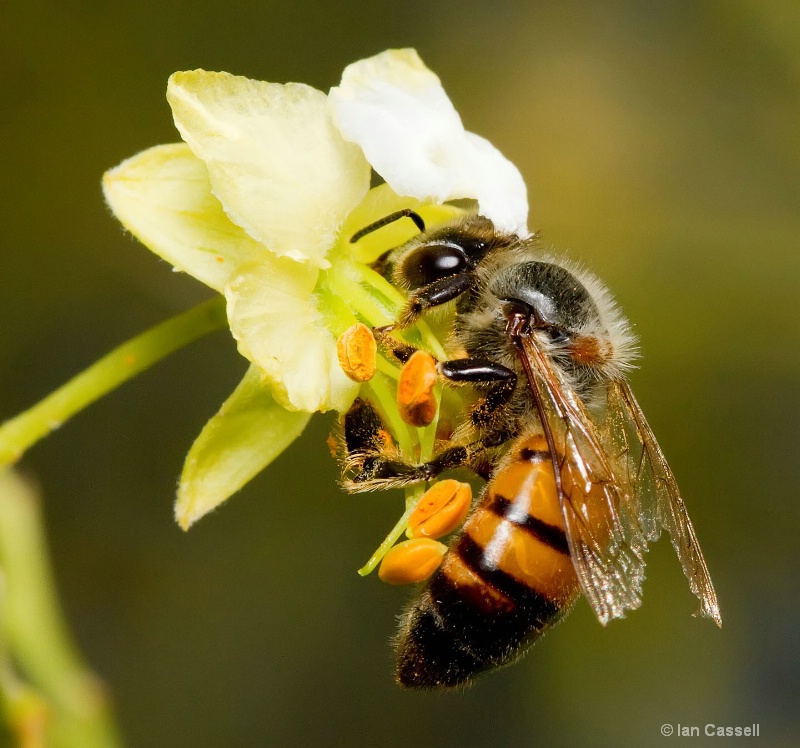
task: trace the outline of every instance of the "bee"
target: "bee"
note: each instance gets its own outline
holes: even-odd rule
[[[722,626],[719,605],[698,541],[673,475],[625,376],[637,351],[631,328],[598,278],[570,262],[542,253],[536,236],[525,238],[497,231],[491,221],[476,214],[429,231],[417,214],[405,209],[357,232],[352,242],[403,216],[413,219],[421,232],[406,244],[383,255],[375,264],[409,295],[395,323],[376,331],[379,341],[403,361],[410,349],[390,334],[410,326],[423,314],[447,304],[455,305],[450,348],[460,355],[436,365],[446,383],[474,385],[480,395],[447,445],[429,463],[410,464],[383,448],[387,438],[372,408],[361,400],[345,420],[354,491],[430,480],[453,467],[467,466],[488,479],[476,506],[425,589],[405,613],[397,640],[397,679],[403,687],[444,688],[469,684],[479,673],[512,663],[545,631],[564,616],[581,592],[603,625],[640,606],[647,546],[666,529],[702,614]]]

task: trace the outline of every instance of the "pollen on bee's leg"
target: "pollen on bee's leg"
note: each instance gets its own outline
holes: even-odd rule
[[[339,444],[336,438],[332,433],[327,438],[326,443],[332,458],[337,458],[339,453]]]
[[[408,520],[409,536],[413,538],[423,537],[438,538],[448,534],[462,525],[470,509],[472,500],[472,490],[469,484],[450,479],[436,482],[421,498]]]
[[[376,370],[377,345],[372,332],[366,325],[359,323],[347,329],[337,340],[337,354],[340,367],[351,380],[358,382],[365,382],[371,380]]]
[[[418,583],[426,579],[440,566],[448,547],[444,544],[429,538],[416,538],[398,544],[391,548],[383,559],[378,573],[381,580],[387,583],[395,585]]]
[[[423,351],[416,351],[404,365],[399,378],[397,400],[399,412],[403,420],[410,425],[420,427],[426,426],[432,422],[436,415],[437,407],[434,390],[437,380],[436,362],[431,355]]]

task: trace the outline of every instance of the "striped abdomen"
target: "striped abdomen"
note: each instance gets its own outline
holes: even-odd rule
[[[550,454],[543,436],[525,437],[514,445],[510,460],[487,485],[480,503],[453,544],[444,561],[415,605],[407,613],[399,636],[397,674],[400,684],[410,687],[451,687],[466,683],[479,673],[511,662],[548,627],[560,618],[575,598],[579,587],[569,553]]]

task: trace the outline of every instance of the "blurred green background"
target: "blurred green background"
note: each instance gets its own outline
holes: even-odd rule
[[[397,495],[342,495],[324,442],[331,418],[317,417],[301,441],[227,505],[184,535],[172,520],[172,501],[184,452],[246,369],[229,337],[221,332],[176,355],[88,410],[30,452],[21,464],[40,481],[61,598],[82,651],[110,688],[121,727],[129,746],[550,746],[669,745],[660,725],[761,724],[760,747],[800,744],[800,466],[800,254],[800,4],[795,0],[704,2],[337,2],[140,0],[136,3],[29,0],[0,8],[0,418],[24,409],[125,338],[208,297],[207,289],[170,269],[123,233],[102,203],[101,172],[147,146],[178,140],[163,94],[173,70],[207,67],[274,81],[303,81],[327,90],[347,63],[391,46],[414,46],[442,80],[468,128],[487,137],[521,168],[529,186],[532,226],[606,280],[641,335],[644,356],[633,385],[679,479],[720,596],[726,628],[689,617],[695,605],[669,545],[663,541],[651,552],[643,609],[603,629],[584,602],[518,666],[485,677],[468,692],[440,695],[401,692],[392,682],[390,638],[408,593],[354,574],[393,523],[400,507]]]

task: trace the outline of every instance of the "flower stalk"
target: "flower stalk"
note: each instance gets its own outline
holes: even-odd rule
[[[56,748],[113,748],[118,742],[103,686],[83,662],[71,638],[57,602],[41,520],[38,498],[27,483],[9,470],[0,471],[0,568],[3,572],[0,590],[0,693],[7,720],[16,734],[19,745],[29,748],[52,746]]]
[[[0,467],[17,462],[28,449],[86,407],[167,356],[203,336],[226,326],[224,299],[216,297],[149,329],[122,344],[29,409],[0,425]]]

